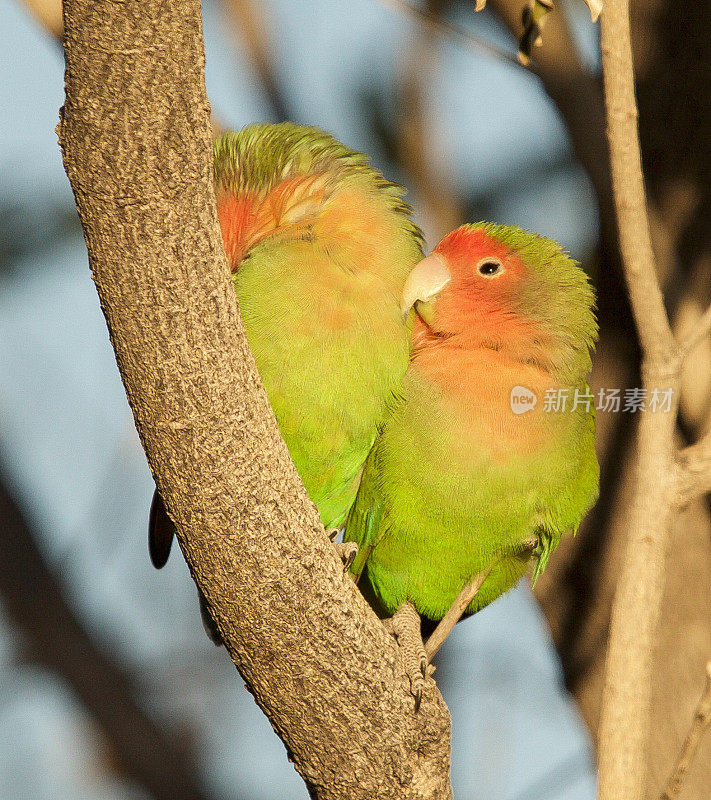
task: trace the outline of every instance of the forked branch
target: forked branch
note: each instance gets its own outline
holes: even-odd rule
[[[627,523],[628,542],[613,606],[599,732],[600,800],[639,800],[643,795],[647,769],[646,758],[651,719],[652,662],[663,595],[671,516],[677,504],[677,468],[674,439],[683,354],[673,336],[663,302],[650,239],[639,144],[630,33],[628,0],[607,0],[601,17],[603,68],[612,177],[624,269],[643,352],[642,374],[645,389],[670,391],[675,399],[669,413],[646,411],[640,419],[636,481]]]

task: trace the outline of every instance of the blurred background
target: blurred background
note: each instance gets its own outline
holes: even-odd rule
[[[63,64],[56,2],[9,0],[0,10],[0,800],[189,799],[196,800],[306,798],[306,789],[223,649],[214,648],[202,631],[194,586],[178,554],[161,573],[152,570],[147,555],[147,518],[153,484],[136,435],[89,272],[85,247],[54,132],[63,98]],[[350,0],[346,4],[316,0],[203,0],[208,92],[217,125],[234,129],[255,121],[288,119],[322,127],[350,146],[367,153],[388,178],[404,183],[430,246],[458,223],[486,219],[520,225],[560,240],[588,270],[598,288],[601,331],[592,390],[639,386],[637,345],[619,269],[606,150],[597,31],[582,0],[559,0],[531,69],[516,64],[522,0],[494,0],[478,15],[469,0]],[[619,525],[634,457],[635,414],[598,412],[603,496],[576,536],[563,542],[533,594],[527,581],[455,630],[437,659],[437,680],[453,716],[452,781],[457,800],[588,800],[595,796],[594,743],[610,605],[624,534]],[[632,11],[643,146],[654,239],[669,307],[678,330],[691,325],[711,299],[711,7],[703,0],[636,0]],[[703,685],[704,665],[711,655],[711,514],[707,500],[692,504],[676,524],[655,672],[655,716],[650,763],[650,798],[657,795],[674,762]],[[703,342],[687,366],[678,431],[680,441],[692,441],[708,427],[711,408],[711,343]],[[684,787],[684,798],[711,797],[711,741],[707,737]]]

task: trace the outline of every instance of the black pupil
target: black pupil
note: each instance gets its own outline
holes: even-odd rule
[[[489,261],[484,263],[480,266],[479,271],[482,275],[492,275],[496,273],[499,269],[500,265],[496,262],[492,261]]]

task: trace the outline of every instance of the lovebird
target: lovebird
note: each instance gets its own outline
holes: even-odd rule
[[[422,257],[422,235],[411,219],[411,208],[403,200],[404,190],[370,166],[367,159],[316,128],[285,123],[252,125],[236,133],[227,133],[214,144],[214,179],[219,222],[248,342],[289,452],[326,529],[342,528],[356,495],[363,465],[407,368],[409,357],[409,331],[401,316],[400,299],[407,276]],[[174,529],[156,492],[151,513],[149,540],[152,562],[160,568],[167,560]]]
[[[512,226],[480,223],[457,228],[411,271],[403,290],[402,311],[406,316],[413,308],[412,357],[398,399],[368,458],[358,494],[347,521],[345,539],[360,546],[351,570],[385,613],[394,614],[406,604],[427,620],[440,621],[476,575],[485,579],[464,612],[471,615],[512,587],[524,574],[533,555],[536,560],[534,581],[566,531],[574,532],[598,495],[599,469],[594,447],[594,404],[587,382],[597,330],[593,291],[583,270],[553,241]]]

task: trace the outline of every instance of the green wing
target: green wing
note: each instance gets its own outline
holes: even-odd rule
[[[383,534],[381,527],[383,512],[383,504],[377,487],[375,462],[377,447],[377,439],[366,462],[356,499],[347,518],[345,533],[345,541],[351,541],[358,544],[359,550],[351,566],[350,571],[356,583],[358,583],[371,553]]]

